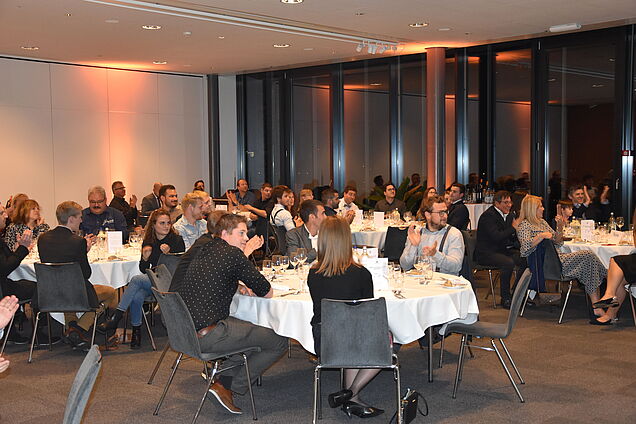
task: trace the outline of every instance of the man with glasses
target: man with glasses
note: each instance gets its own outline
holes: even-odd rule
[[[88,196],[89,207],[82,211],[82,221],[79,229],[87,235],[92,234],[97,235],[100,231],[113,230],[118,231],[122,231],[123,238],[123,242],[127,242],[128,234],[126,219],[120,211],[112,207],[107,206],[105,189],[100,186],[94,186],[89,189]]]
[[[137,202],[137,197],[133,194],[127,202],[125,198],[126,194],[126,188],[121,181],[116,181],[112,183],[113,198],[108,206],[118,210],[125,216],[127,227],[129,232],[133,230],[136,224],[138,216],[138,211],[136,206]]]
[[[525,259],[520,256],[518,239],[516,233],[516,229],[520,222],[520,218],[515,218],[511,212],[512,204],[510,192],[501,190],[496,192],[493,199],[495,203],[481,214],[478,224],[475,257],[478,264],[500,268],[500,291],[502,308],[510,309],[511,301],[510,280],[514,269],[517,268],[517,281],[527,266]]]
[[[375,211],[387,212],[392,211],[397,209],[401,216],[405,212],[406,208],[405,203],[401,200],[396,198],[396,186],[392,183],[387,183],[384,187],[384,194],[385,198],[377,202],[375,206]]]
[[[467,230],[470,220],[469,212],[468,209],[463,202],[465,191],[465,186],[462,184],[454,182],[450,188],[450,200],[451,204],[449,208],[448,224],[453,226],[461,230]]]
[[[414,223],[409,227],[407,241],[403,252],[400,258],[400,264],[404,270],[412,269],[418,256],[427,256],[433,260],[437,271],[458,276],[461,270],[464,256],[464,244],[462,234],[458,229],[447,224],[448,210],[442,197],[436,195],[429,198],[422,207],[426,220],[425,228],[418,228]]]

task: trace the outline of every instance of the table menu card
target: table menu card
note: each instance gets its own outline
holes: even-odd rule
[[[377,229],[382,228],[384,225],[384,212],[374,212],[373,215],[373,219],[374,227]]]
[[[585,241],[592,242],[594,241],[594,233],[595,225],[594,220],[581,220],[580,222],[581,234],[581,239]]]
[[[116,254],[123,246],[123,236],[122,231],[106,231],[106,236],[108,251],[109,254]]]
[[[386,290],[390,289],[389,285],[388,276],[388,258],[374,258],[364,257],[360,259],[361,264],[372,274],[374,291],[381,290]]]

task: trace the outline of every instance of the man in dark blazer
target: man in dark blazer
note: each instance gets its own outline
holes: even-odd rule
[[[117,304],[116,291],[111,287],[91,284],[88,280],[92,273],[87,254],[90,249],[95,235],[89,234],[85,239],[77,235],[82,219],[82,207],[74,201],[66,201],[58,205],[56,211],[56,216],[59,226],[41,235],[38,239],[38,249],[41,262],[55,263],[76,262],[80,265],[85,281],[85,285],[90,305],[96,308],[101,301],[109,308],[116,308]],[[79,321],[74,313],[65,313],[65,321],[68,326],[65,336],[76,346],[86,342],[87,332],[92,326],[94,318],[94,312],[83,313]]]
[[[141,204],[141,215],[149,215],[153,211],[160,208],[162,206],[161,201],[159,195],[159,191],[162,185],[160,182],[155,182],[153,185],[153,189],[151,193],[143,197]]]
[[[515,218],[511,212],[512,203],[510,193],[502,190],[495,193],[494,198],[494,205],[484,211],[480,217],[477,229],[477,237],[475,253],[475,260],[482,265],[500,268],[500,293],[503,307],[509,310],[511,301],[510,282],[513,271],[517,266],[517,280],[526,267],[525,259],[520,257],[518,240],[516,234],[516,229],[520,222],[519,218]]]
[[[448,224],[457,228],[460,230],[467,230],[470,220],[468,208],[466,206],[463,202],[465,191],[465,185],[458,183],[452,183],[450,190],[450,198],[451,204],[449,207],[449,213],[447,221]]]
[[[299,214],[304,223],[302,226],[294,228],[286,233],[287,254],[291,255],[299,248],[303,248],[306,250],[307,260],[308,263],[316,259],[317,253],[317,240],[319,227],[325,216],[325,208],[323,204],[316,200],[307,200],[301,203]]]

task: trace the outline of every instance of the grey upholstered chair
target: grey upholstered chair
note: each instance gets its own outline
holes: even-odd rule
[[[39,311],[36,315],[29,355],[28,362],[32,363],[32,355],[39,321],[41,313],[64,312],[95,312],[91,341],[91,345],[94,345],[97,316],[97,307],[90,305],[84,279],[80,265],[74,262],[68,263],[34,263],[37,281],[37,290]]]
[[[636,310],[634,302],[634,298],[636,291],[636,283],[630,283],[625,289],[627,292],[627,296],[629,297],[632,311],[632,317],[634,322],[635,328],[636,326]]]
[[[477,238],[477,230],[461,230],[468,258],[470,261],[473,274],[480,271],[485,271],[488,273],[490,286],[490,293],[486,294],[486,299],[492,294],[493,308],[496,309],[495,287],[497,279],[500,275],[500,271],[499,268],[492,266],[487,266],[479,264],[476,260],[475,253]],[[494,277],[492,273],[496,273]]]
[[[242,356],[248,381],[252,381],[250,377],[247,357],[246,353],[260,351],[260,347],[251,347],[238,351],[202,352],[192,318],[180,295],[174,292],[166,292],[162,293],[153,288],[153,292],[158,300],[167,328],[169,343],[172,349],[178,352],[172,371],[153,415],[157,415],[184,355],[203,361],[204,363],[215,362],[212,371],[208,376],[204,393],[194,417],[192,423],[196,422],[210,387],[216,374],[227,371],[229,367],[224,368],[219,366],[220,361],[231,356],[238,355]],[[254,421],[257,419],[251,384],[248,387]]]
[[[95,382],[101,368],[101,355],[97,345],[92,345],[81,365],[76,375],[72,386],[68,396],[63,420],[63,424],[80,424],[84,413],[85,408],[92,391]]]
[[[184,253],[180,252],[181,253],[169,253],[167,254],[161,253],[157,263],[157,267],[163,264],[169,272],[170,280],[174,274],[179,263]],[[161,291],[163,289],[158,289]],[[167,287],[166,290],[167,292]]]
[[[507,322],[503,323],[490,323],[483,321],[478,321],[472,324],[459,323],[452,323],[448,325],[446,333],[454,332],[462,334],[458,363],[452,398],[456,398],[456,394],[460,379],[461,381],[464,362],[464,350],[467,345],[467,336],[480,337],[487,337],[491,338],[491,344],[492,348],[472,345],[472,347],[495,352],[515,391],[521,402],[525,402],[495,343],[495,338],[499,341],[506,355],[519,379],[521,384],[525,383],[503,340],[509,336],[515,324],[528,286],[530,282],[531,276],[529,269],[526,269],[515,289],[512,300]]]
[[[396,395],[398,416],[396,421],[401,424],[400,397],[400,378],[398,358],[392,351],[392,344],[388,324],[386,302],[384,298],[370,300],[356,301],[347,301],[323,299],[321,305],[321,341],[320,364],[316,366],[314,377],[314,391],[313,422],[321,418],[320,373],[322,369],[373,368],[393,369],[396,382]]]

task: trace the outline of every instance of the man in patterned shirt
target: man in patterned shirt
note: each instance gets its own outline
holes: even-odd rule
[[[273,291],[269,283],[243,253],[247,240],[247,220],[239,215],[228,214],[222,217],[216,225],[213,239],[201,247],[188,267],[183,281],[177,291],[183,299],[191,315],[200,340],[202,352],[227,351],[236,351],[253,346],[261,347],[261,351],[249,354],[249,365],[252,378],[256,379],[266,369],[281,357],[287,348],[287,339],[277,335],[270,329],[252,324],[229,316],[230,305],[238,287],[239,279],[247,288],[243,292],[262,297],[272,297]],[[249,383],[241,367],[236,367],[221,375],[210,387],[209,392],[231,413],[240,414],[241,410],[233,404],[232,391],[241,394],[246,393]],[[241,363],[243,357],[235,356],[225,361],[226,365],[233,366]]]

